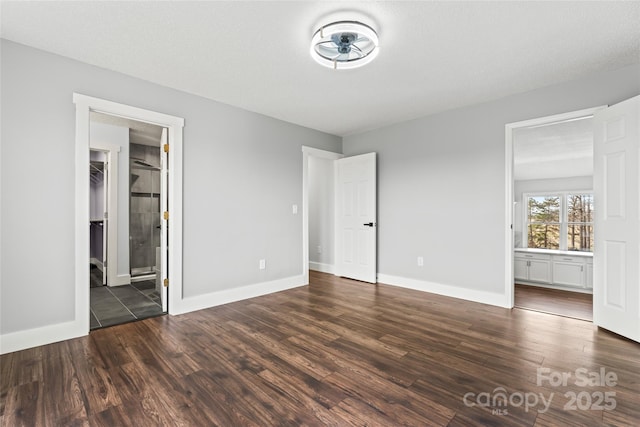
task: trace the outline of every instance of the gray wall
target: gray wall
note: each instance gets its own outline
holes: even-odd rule
[[[503,293],[506,249],[504,243],[507,230],[505,215],[505,124],[607,104],[614,104],[640,93],[640,66],[634,65],[615,71],[603,73],[482,104],[454,110],[344,138],[343,154],[354,155],[374,151],[378,152],[378,191],[379,273],[386,274],[476,290]],[[425,256],[425,267],[417,267],[417,256]]]
[[[1,191],[1,274],[0,333],[4,334],[74,320],[74,179],[75,109],[71,93],[76,92],[185,118],[184,139],[184,226],[183,230],[184,296],[189,297],[240,286],[302,274],[302,215],[291,215],[291,204],[302,204],[302,145],[337,152],[341,151],[341,138],[280,121],[3,40],[1,47],[1,142]],[[257,261],[262,258],[267,259],[267,270],[259,270]]]

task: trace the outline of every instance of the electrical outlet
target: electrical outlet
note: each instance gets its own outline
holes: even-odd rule
[[[317,252],[318,254],[322,254],[322,246],[318,245],[317,248]]]
[[[424,258],[421,256],[417,258],[417,265],[421,267],[424,266]]]
[[[266,261],[265,259],[261,259],[260,261],[259,259],[259,269],[262,270],[266,269]]]
[[[298,206],[297,204],[293,204],[292,207],[292,213],[293,215],[297,215],[298,211]]]

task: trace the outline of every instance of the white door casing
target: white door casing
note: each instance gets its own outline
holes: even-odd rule
[[[640,158],[640,95],[595,113],[594,119],[594,196],[595,210],[594,233],[594,285],[593,294],[594,324],[636,341],[640,341],[640,178],[639,170]]]
[[[377,283],[377,201],[376,152],[336,160],[336,242],[336,275],[373,283]]]
[[[168,155],[168,149],[165,151],[165,144],[168,148],[168,139],[167,128],[163,128],[162,131],[160,148],[161,168],[161,187],[160,198],[161,204],[160,208],[161,212],[161,225],[160,254],[161,266],[160,268],[162,284],[160,293],[161,297],[162,311],[167,313],[168,307],[168,288],[164,285],[164,281],[168,279],[168,223],[168,219],[165,220],[164,213],[168,211],[168,178],[169,174]]]
[[[101,261],[103,266],[102,277],[102,284],[107,285],[108,276],[107,272],[108,261],[107,257],[108,251],[108,224],[109,190],[109,179],[110,175],[109,170],[110,166],[107,160],[105,160],[103,171],[103,211],[102,215],[103,221],[103,244],[102,259]]]
[[[89,266],[86,260],[89,256],[89,228],[85,225],[89,222],[88,198],[89,178],[83,166],[89,162],[89,133],[90,115],[92,111],[131,119],[168,128],[168,140],[172,147],[168,155],[171,168],[168,178],[171,191],[168,198],[168,209],[171,215],[168,230],[168,244],[170,252],[167,262],[169,285],[168,312],[173,315],[189,309],[183,302],[182,287],[182,175],[183,134],[184,119],[182,118],[80,94],[74,92],[73,101],[76,106],[76,136],[75,229],[75,259],[76,263],[75,282],[76,294],[75,317],[72,325],[54,337],[50,334],[35,345],[49,342],[58,341],[87,334],[89,330],[89,290],[87,284],[87,278],[89,274]],[[110,192],[114,191],[114,166],[117,156],[113,156],[107,160],[111,163]],[[112,215],[110,227],[113,233],[113,220],[118,216]],[[110,210],[118,211],[111,203]]]

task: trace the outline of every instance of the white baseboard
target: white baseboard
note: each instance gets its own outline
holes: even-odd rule
[[[156,279],[156,273],[151,273],[153,274],[149,274],[138,276],[132,277],[130,278],[130,282],[133,283],[142,281],[146,281],[150,280],[155,281]]]
[[[328,273],[333,274],[335,274],[335,266],[331,264],[321,263],[317,262],[309,261],[309,269],[311,270]]]
[[[87,335],[88,330],[83,327],[82,322],[71,321],[22,331],[0,335],[0,354],[5,354],[29,348],[48,344]]]
[[[422,291],[455,298],[497,306],[507,308],[511,308],[510,304],[508,304],[506,296],[501,293],[495,293],[470,289],[414,279],[397,276],[382,274],[378,274],[378,282],[395,286]]]
[[[122,275],[117,275],[115,279],[110,281],[109,286],[120,286],[127,285],[131,284],[131,278],[130,274],[120,274]]]
[[[180,301],[175,302],[172,307],[171,314],[181,314],[242,300],[272,293],[281,291],[305,285],[303,275],[299,275],[276,280],[249,285],[237,288],[229,289],[192,297],[184,298]]]
[[[225,290],[183,299],[175,305],[172,314],[181,314],[254,297],[281,291],[305,285],[303,275],[299,275],[267,282],[259,283],[238,288]],[[52,343],[87,335],[89,325],[82,325],[82,322],[72,321],[8,334],[0,335],[0,354],[3,354]],[[117,276],[123,280],[129,279],[129,275]]]

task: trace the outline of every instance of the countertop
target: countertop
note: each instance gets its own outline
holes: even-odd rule
[[[554,250],[541,249],[529,248],[514,248],[514,252],[532,253],[552,255],[556,255],[575,256],[589,257],[589,258],[593,257],[593,253],[591,252],[572,251]]]

